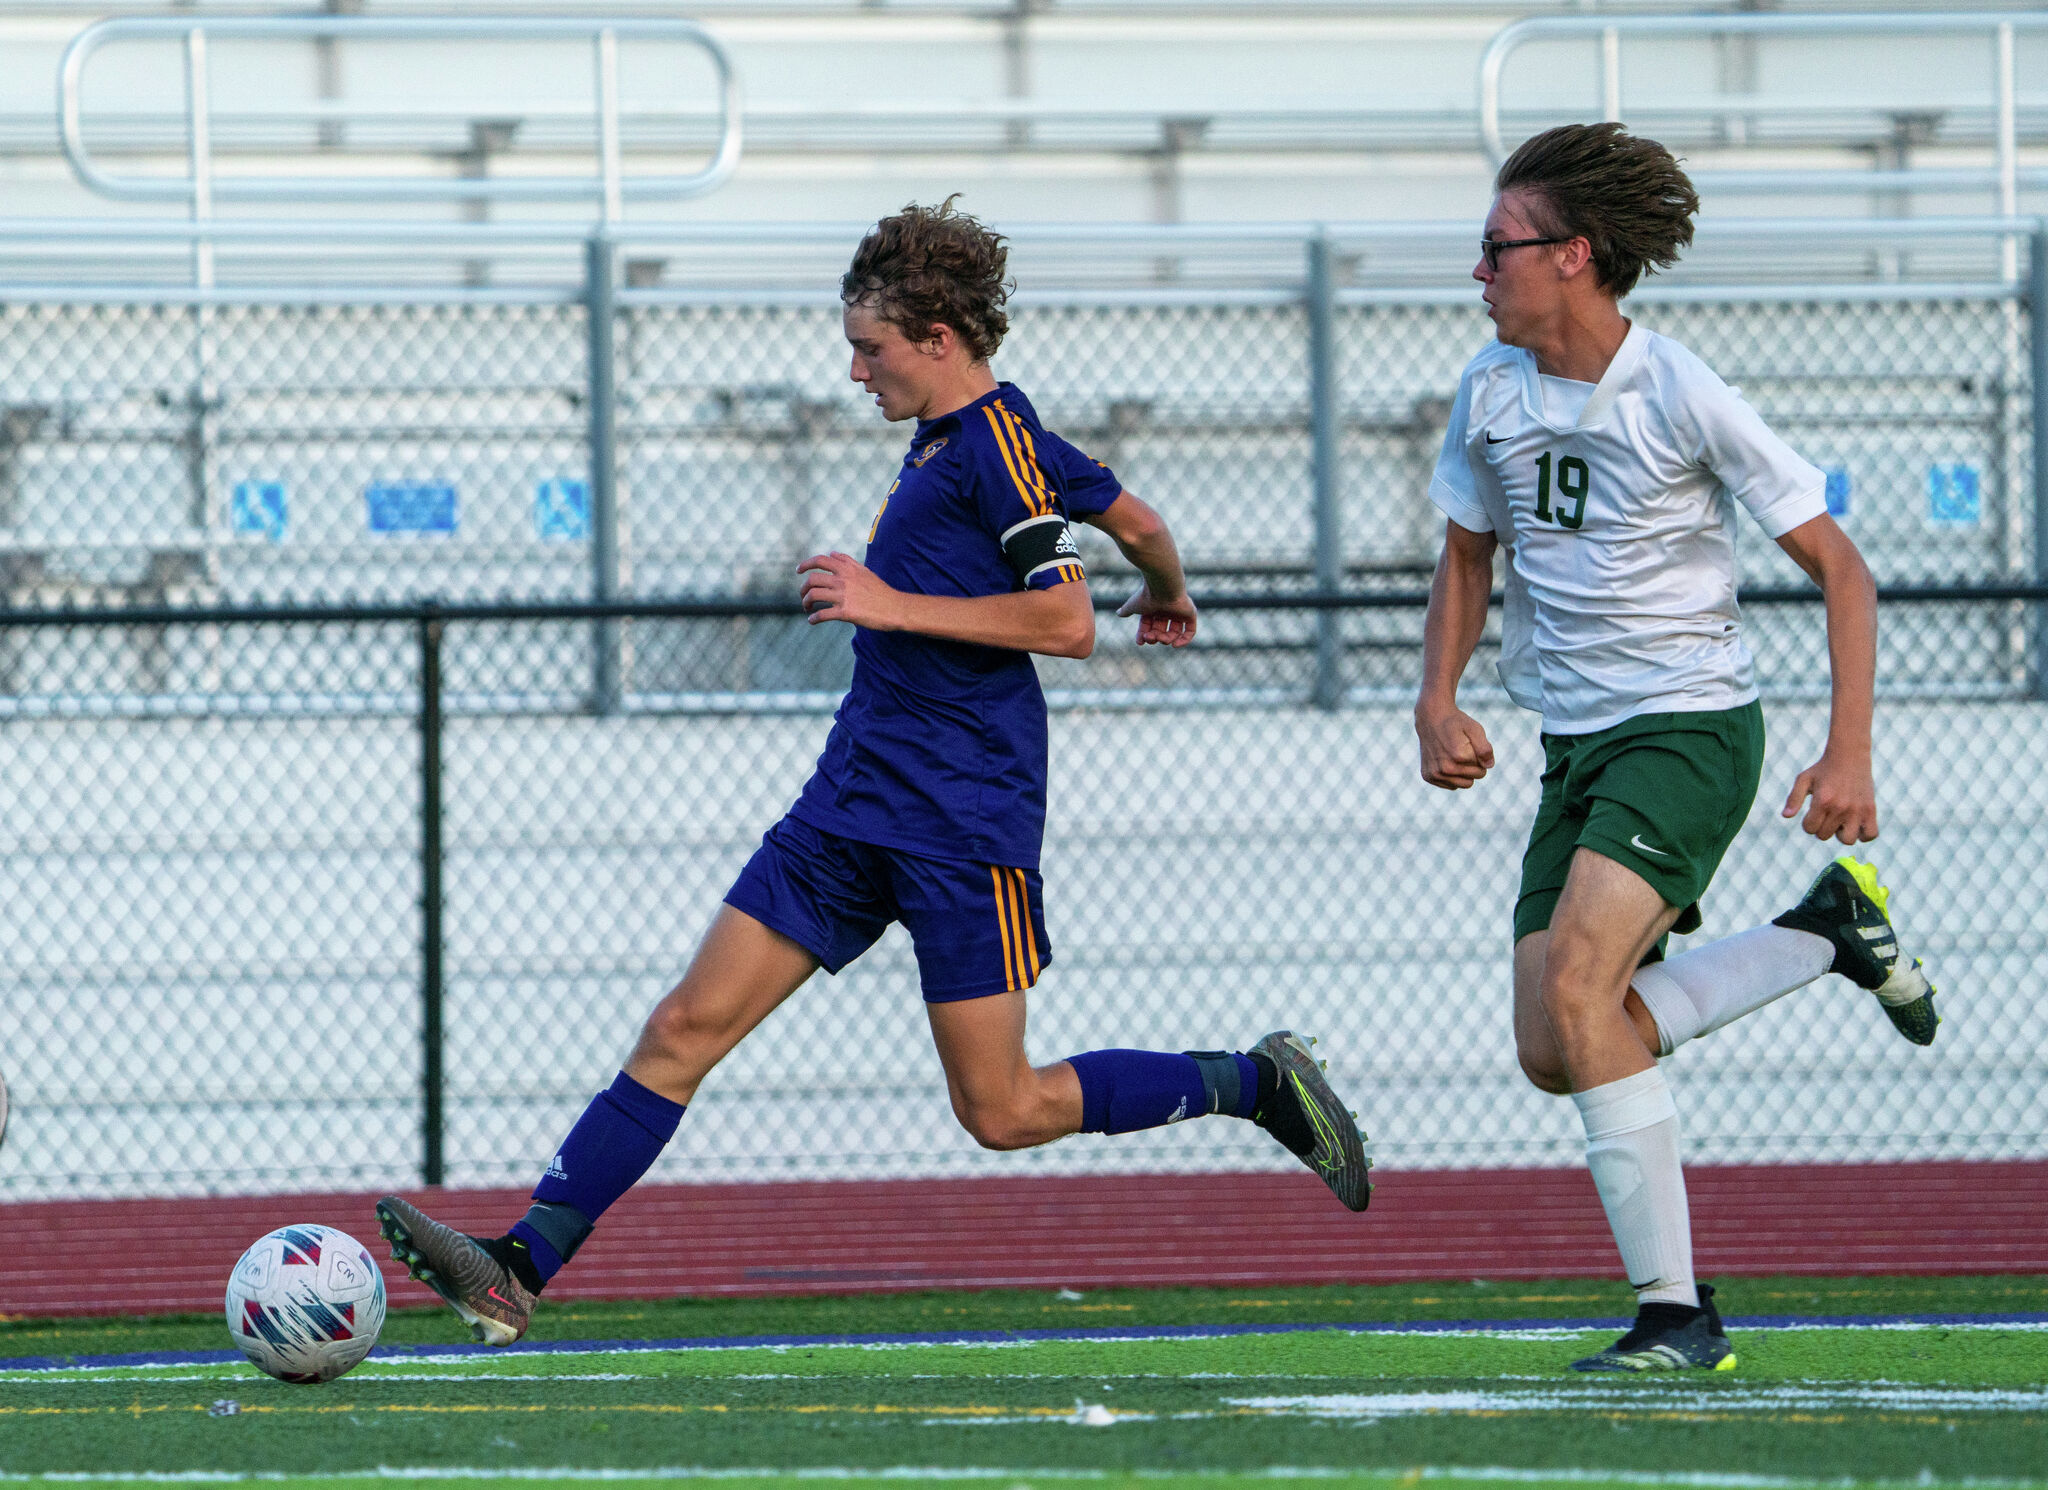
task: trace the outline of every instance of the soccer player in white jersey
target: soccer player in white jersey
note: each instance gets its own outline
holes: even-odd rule
[[[1424,779],[1447,790],[1473,786],[1495,760],[1481,725],[1458,708],[1456,688],[1486,622],[1495,548],[1507,550],[1501,677],[1514,701],[1541,713],[1546,765],[1514,915],[1514,1025],[1521,1068],[1539,1089],[1573,1097],[1586,1128],[1588,1163],[1640,1306],[1634,1326],[1613,1345],[1576,1364],[1580,1370],[1730,1369],[1735,1363],[1709,1289],[1695,1284],[1675,1106],[1657,1058],[1833,970],[1872,990],[1902,1035],[1923,1046],[1935,1036],[1934,996],[1917,959],[1902,959],[1874,868],[1844,854],[1821,873],[1799,904],[1769,924],[1661,961],[1666,933],[1698,929],[1698,901],[1749,810],[1760,779],[1764,723],[1736,606],[1733,531],[1737,503],[1823,590],[1833,689],[1827,748],[1794,782],[1782,811],[1815,837],[1854,846],[1879,832],[1870,753],[1877,597],[1862,556],[1826,512],[1823,473],[1798,456],[1696,355],[1625,318],[1619,304],[1646,271],[1672,263],[1691,240],[1698,196],[1664,147],[1607,124],[1558,128],[1527,141],[1500,169],[1475,271],[1498,336],[1464,371],[1430,495],[1449,521],[1430,600],[1417,722]]]

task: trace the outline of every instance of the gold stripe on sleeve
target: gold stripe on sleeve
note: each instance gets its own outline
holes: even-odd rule
[[[994,432],[1000,453],[1023,502],[1029,512],[1035,516],[1043,515],[1033,491],[1020,473],[1016,457],[1006,436],[1003,424],[995,408],[984,406],[984,412]]]
[[[998,399],[995,405],[1009,425],[1012,439],[1019,451],[1020,465],[1030,478],[1040,497],[1042,512],[1051,512],[1053,508],[1053,495],[1035,455],[1035,445],[1024,422],[1006,409]]]

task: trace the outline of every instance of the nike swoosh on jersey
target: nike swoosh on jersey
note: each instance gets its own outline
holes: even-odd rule
[[[1493,437],[1490,432],[1485,435],[1486,442],[1489,444],[1506,442],[1505,441],[1512,437]]]
[[[1630,845],[1647,853],[1663,857],[1669,857],[1668,851],[1659,850],[1643,842],[1639,833],[1631,837]]]

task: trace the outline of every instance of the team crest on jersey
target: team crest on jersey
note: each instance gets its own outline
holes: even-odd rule
[[[911,457],[911,463],[915,466],[920,468],[939,451],[948,444],[948,438],[942,437],[928,443],[923,449]]]

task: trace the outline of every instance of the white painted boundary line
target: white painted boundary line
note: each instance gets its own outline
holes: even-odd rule
[[[371,1379],[394,1379],[391,1372],[420,1367],[485,1367],[476,1374],[574,1380],[541,1369],[537,1363],[575,1354],[596,1359],[613,1356],[714,1353],[755,1351],[775,1355],[823,1350],[880,1353],[944,1348],[1009,1351],[1072,1344],[1125,1345],[1265,1337],[1266,1331],[1217,1333],[1081,1335],[995,1340],[870,1340],[677,1344],[670,1342],[593,1347],[590,1342],[574,1342],[573,1350],[521,1349],[514,1352],[424,1352],[370,1357],[358,1370]],[[1362,1336],[1398,1335],[1416,1339],[1490,1339],[1543,1345],[1615,1332],[1627,1322],[1551,1324],[1539,1320],[1507,1328],[1404,1330],[1331,1325],[1328,1332]],[[1952,1331],[2048,1332],[2048,1320],[1943,1322],[1896,1320],[1863,1323],[1820,1319],[1810,1323],[1748,1323],[1731,1319],[1729,1328],[1740,1333],[1774,1333],[1803,1330]],[[118,1380],[134,1378],[128,1373],[243,1368],[237,1358],[210,1362],[188,1360],[75,1365],[57,1364],[0,1368],[0,1383],[50,1378]],[[497,1369],[530,1362],[536,1363],[531,1373]]]

